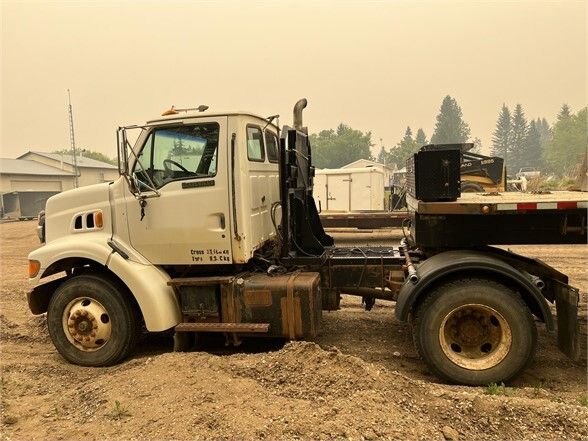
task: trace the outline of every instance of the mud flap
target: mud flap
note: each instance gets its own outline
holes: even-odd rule
[[[579,293],[577,289],[565,284],[554,281],[555,300],[557,311],[557,338],[558,348],[565,354],[577,362],[580,356],[578,336],[576,329],[578,309]]]

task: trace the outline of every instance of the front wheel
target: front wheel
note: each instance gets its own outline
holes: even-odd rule
[[[450,382],[469,385],[485,385],[509,380],[519,374],[533,357],[537,338],[537,331],[531,314],[521,297],[510,288],[490,280],[480,279],[465,279],[444,284],[436,288],[419,307],[416,314],[414,339],[417,350],[432,372],[441,378]]]
[[[75,277],[63,283],[51,298],[47,313],[47,320],[50,337],[59,353],[67,360],[72,363],[85,366],[107,366],[117,363],[127,356],[134,347],[138,336],[139,322],[137,310],[122,288],[113,280],[104,275],[90,274]]]

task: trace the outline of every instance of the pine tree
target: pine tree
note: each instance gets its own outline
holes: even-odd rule
[[[412,131],[410,127],[407,127],[405,134],[402,140],[391,150],[389,154],[390,162],[394,163],[397,168],[401,168],[405,167],[407,159],[420,148],[420,145],[413,139],[412,135]]]
[[[523,167],[528,166],[525,162],[524,156],[525,140],[527,136],[528,124],[521,105],[517,104],[512,116],[512,129],[510,147],[511,156],[510,165],[510,171],[516,171]]]
[[[496,128],[493,133],[492,142],[492,154],[495,156],[502,157],[506,166],[508,158],[508,153],[510,149],[512,128],[512,122],[510,112],[507,106],[503,103],[502,109],[500,113],[496,124]]]
[[[540,136],[540,142],[542,150],[544,149],[547,142],[551,139],[552,135],[551,127],[545,118],[537,118],[536,122],[536,126],[539,132]]]
[[[410,127],[410,126],[407,126],[403,140],[405,142],[413,142],[412,131]]]
[[[526,137],[524,143],[524,148],[521,157],[522,162],[526,166],[539,168],[543,166],[541,161],[542,155],[541,134],[535,120],[532,120],[529,125]]]
[[[415,139],[416,142],[419,146],[420,147],[428,144],[428,141],[426,137],[425,133],[422,128],[419,128]]]
[[[571,111],[570,107],[566,104],[564,103],[561,108],[560,112],[557,117],[558,121],[569,119],[571,116]]]
[[[435,120],[437,120],[434,133],[431,139],[431,143],[435,144],[454,143],[461,143],[466,142],[470,135],[470,129],[467,123],[462,120],[462,111],[455,99],[448,95],[444,99],[441,106],[440,111]]]

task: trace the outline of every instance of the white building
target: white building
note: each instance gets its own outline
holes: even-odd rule
[[[0,158],[0,217],[21,218],[30,218],[36,216],[45,206],[46,200],[53,195],[75,187],[75,176],[72,155],[65,155],[52,153],[29,151],[16,159]],[[78,169],[78,186],[83,186],[112,181],[118,177],[118,168],[111,164],[81,156],[77,157]]]
[[[99,183],[112,181],[118,177],[118,168],[111,164],[85,157],[81,154],[77,156],[78,177],[78,186],[84,186]],[[25,159],[35,161],[70,173],[74,173],[73,156],[69,154],[49,153],[36,151],[30,151],[18,157],[18,159]]]
[[[62,191],[74,188],[74,174],[33,160],[0,158],[0,217],[7,216],[13,218],[27,218],[36,216],[44,207],[46,201],[49,197]]]

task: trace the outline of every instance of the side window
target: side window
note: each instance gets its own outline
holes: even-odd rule
[[[138,157],[139,161],[135,163],[133,174],[140,183],[149,184],[150,179],[158,189],[170,181],[194,178],[211,177],[216,176],[219,136],[220,126],[216,123],[202,123],[193,125],[186,125],[156,129],[150,133]]]
[[[263,140],[262,133],[261,129],[257,126],[253,126],[247,125],[247,147],[248,159],[251,161],[263,162],[265,159],[264,145]]]
[[[265,140],[267,155],[269,162],[276,163],[278,162],[278,145],[277,136],[273,133],[269,131],[265,131]]]

